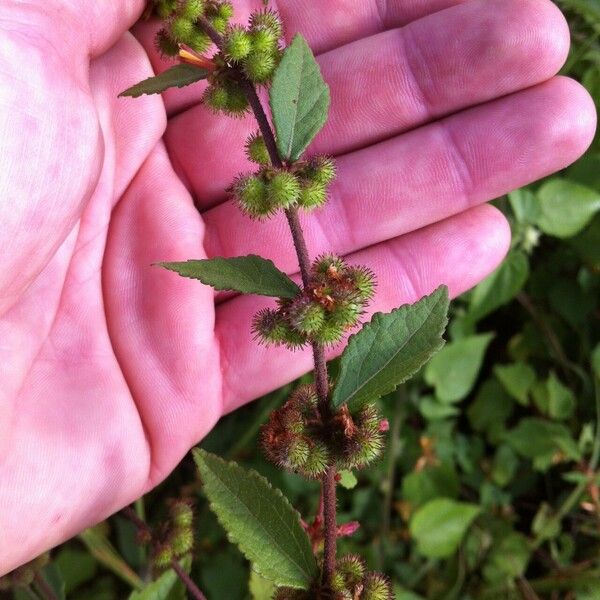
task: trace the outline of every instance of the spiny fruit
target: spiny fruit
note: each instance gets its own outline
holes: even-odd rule
[[[235,62],[239,62],[248,56],[252,50],[252,41],[250,36],[242,26],[234,26],[229,29],[224,37],[223,48],[224,53],[227,59]]]
[[[325,472],[329,464],[335,464],[338,469],[363,467],[377,457],[383,448],[384,434],[379,425],[381,418],[375,406],[365,406],[353,416],[345,405],[325,423],[318,409],[318,402],[314,385],[299,386],[282,407],[272,412],[268,422],[261,430],[261,443],[268,459],[281,468],[299,473],[309,478],[319,477]]]
[[[245,148],[246,154],[249,160],[260,165],[270,165],[270,157],[263,137],[257,132],[248,137],[245,144]]]
[[[364,267],[350,267],[340,258],[334,255],[323,255],[316,260],[311,267],[309,285],[294,299],[279,299],[277,310],[270,309],[267,313],[263,313],[254,321],[254,331],[261,340],[268,343],[283,344],[293,347],[312,342],[330,345],[338,343],[347,331],[356,325],[373,293],[375,283],[372,273]],[[292,175],[282,170],[277,176],[285,175],[291,177],[290,181],[279,182],[273,187],[274,175],[269,175],[271,181],[266,183],[266,192],[256,183],[258,197],[255,202],[254,187],[254,178],[241,178],[234,187],[234,193],[246,213],[255,216],[267,215],[281,205],[282,198],[290,200],[295,192],[295,187],[286,188],[289,182],[294,180]]]

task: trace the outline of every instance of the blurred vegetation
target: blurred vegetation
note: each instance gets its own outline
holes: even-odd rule
[[[588,153],[568,170],[495,201],[510,219],[514,239],[509,256],[495,274],[453,303],[447,346],[417,378],[380,406],[390,421],[389,444],[383,460],[358,476],[354,489],[340,492],[340,521],[360,520],[358,533],[341,541],[341,552],[361,552],[373,567],[392,576],[398,600],[439,599],[600,599],[600,389],[600,142],[597,138]],[[41,573],[58,598],[97,600],[128,598],[185,599],[183,586],[171,582],[140,593],[133,592],[152,580],[146,551],[135,543],[136,529],[130,521],[118,515],[54,550],[50,561]],[[196,550],[191,573],[210,600],[268,599],[263,583],[250,575],[247,563],[227,539],[204,501],[192,461],[188,457],[165,483],[137,503],[137,514],[155,524],[165,517],[167,498],[188,497],[196,500]],[[290,391],[288,386],[224,418],[201,446],[255,468],[280,487],[307,519],[315,512],[319,486],[277,470],[265,462],[256,446],[258,427]],[[563,72],[582,82],[600,105],[600,0],[560,0],[572,29],[573,47]],[[2,594],[19,600],[44,598],[36,582]]]

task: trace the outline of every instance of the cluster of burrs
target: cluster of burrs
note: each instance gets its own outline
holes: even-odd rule
[[[341,340],[344,334],[358,324],[361,316],[374,293],[375,285],[374,276],[370,270],[361,266],[349,266],[341,258],[334,255],[323,255],[315,260],[310,269],[310,281],[303,291],[294,298],[280,298],[276,309],[263,309],[254,317],[253,330],[258,338],[265,343],[284,345],[292,349],[314,342],[327,345],[335,344]]]
[[[284,587],[278,589],[272,600],[315,600],[315,598],[328,598],[328,600],[393,600],[394,596],[390,581],[383,575],[376,572],[368,572],[364,562],[358,555],[348,555],[338,559],[332,581],[331,592],[327,592],[327,597],[316,590],[307,591]]]
[[[277,13],[269,9],[259,10],[251,15],[248,27],[229,23],[234,13],[231,2],[216,0],[155,0],[155,10],[165,23],[164,27],[158,32],[156,40],[158,49],[166,56],[178,56],[210,71],[207,78],[208,84],[202,99],[211,109],[234,116],[242,116],[250,108],[239,77],[245,77],[254,84],[265,85],[270,82],[282,55],[280,42],[283,32],[281,21]],[[209,59],[203,55],[213,43],[201,23],[201,19],[207,21],[222,38],[221,48]]]
[[[313,385],[305,385],[297,388],[284,405],[271,413],[268,423],[264,425],[261,431],[261,442],[267,458],[280,467],[310,478],[317,478],[324,474],[329,465],[335,465],[338,470],[360,468],[366,466],[379,456],[384,446],[384,434],[387,429],[387,421],[383,419],[374,405],[367,405],[352,415],[345,405],[325,422],[318,408],[318,399]]]

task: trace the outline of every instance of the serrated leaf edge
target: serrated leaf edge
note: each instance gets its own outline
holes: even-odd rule
[[[240,546],[239,539],[227,529],[216,509],[217,503],[208,498],[210,507],[220,524],[224,527],[228,539],[236,545],[240,551],[252,564],[254,570],[266,579],[278,585],[282,586],[292,587],[298,589],[308,589],[311,582],[309,579],[305,587],[303,587],[294,582],[287,581],[278,581],[271,575],[266,574],[260,567]],[[263,476],[253,469],[245,469],[239,465],[236,461],[228,461],[214,454],[211,455],[226,465],[238,467],[251,477],[266,484],[270,490],[283,500],[285,505],[290,508],[293,513],[298,519],[298,523],[301,524],[301,515],[293,506],[285,495],[278,488],[274,486]],[[200,448],[196,448],[193,453],[196,464],[199,470],[201,470],[195,457],[199,455],[212,454]],[[317,563],[314,559],[314,572],[313,577],[317,576]],[[301,568],[302,572],[305,569]]]
[[[371,320],[367,323],[357,332],[351,335],[348,339],[347,348],[353,343],[353,339],[360,335],[363,330],[378,324],[385,316],[392,314],[408,306],[413,306],[409,302],[394,309],[388,313],[378,312],[373,314]],[[448,289],[446,285],[441,285],[429,295],[430,297],[439,292],[440,298],[432,307],[425,320],[431,315],[440,302],[448,303]],[[404,378],[399,381],[390,391],[385,393],[390,393],[420,370],[417,368],[411,372]],[[352,398],[359,390],[339,404],[335,402],[335,389],[332,398],[332,402],[336,408],[344,404],[349,404]],[[429,352],[429,358],[437,352],[444,346],[445,340],[441,338],[437,346]],[[441,331],[440,336],[445,330],[449,321],[447,313],[442,322]],[[403,347],[416,335],[417,331],[415,331],[409,337]],[[365,384],[378,375],[375,374],[365,381]],[[392,361],[392,357],[380,371]],[[380,395],[375,398],[370,399],[375,401]],[[343,372],[340,369],[340,378]],[[419,301],[426,297],[428,296],[423,296]],[[441,292],[446,291],[445,295]]]

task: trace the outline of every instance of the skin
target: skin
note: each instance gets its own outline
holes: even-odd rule
[[[232,120],[211,114],[197,102],[202,86],[167,92],[164,98],[118,99],[117,93],[165,66],[152,47],[154,24],[145,23],[128,32],[143,10],[143,1],[5,0],[0,4],[0,473],[0,573],[4,573],[120,509],[162,481],[222,415],[309,370],[310,354],[256,346],[250,332],[250,318],[268,299],[216,295],[208,288],[150,265],[157,261],[255,253],[270,257],[291,274],[298,269],[283,218],[261,224],[247,220],[227,199],[224,190],[236,173],[250,169],[241,152],[245,135],[255,129],[252,119]],[[327,207],[303,219],[311,253],[333,250],[376,271],[380,289],[371,310],[387,310],[418,298],[445,282],[454,296],[475,285],[498,265],[509,248],[510,231],[501,213],[482,203],[570,164],[585,151],[595,132],[595,114],[590,97],[576,82],[555,76],[567,56],[569,41],[566,22],[549,0],[278,0],[288,31],[302,31],[317,53],[333,96],[330,122],[313,147],[337,156],[340,174]],[[239,0],[235,6],[241,19],[261,3]]]

